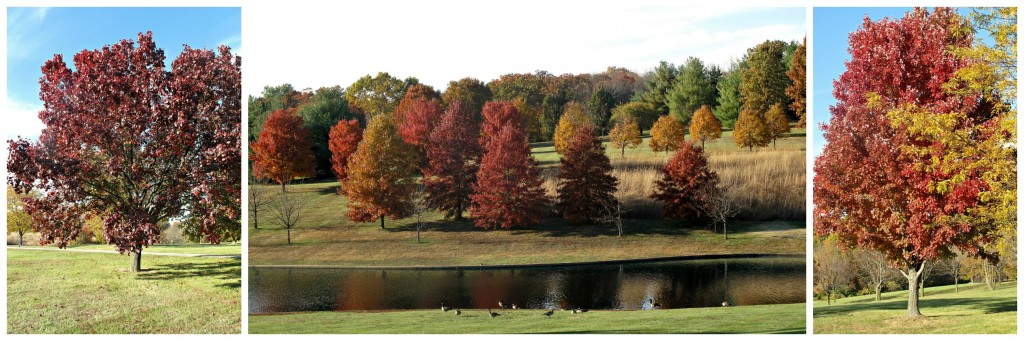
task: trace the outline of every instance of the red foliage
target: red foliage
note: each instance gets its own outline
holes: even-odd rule
[[[421,151],[425,150],[430,133],[433,129],[442,112],[441,108],[440,101],[436,99],[428,100],[415,100],[411,101],[410,107],[406,110],[404,119],[399,126],[399,133],[405,142],[415,147]]]
[[[983,184],[972,179],[965,181],[948,195],[941,195],[929,190],[929,184],[950,179],[949,175],[917,165],[928,164],[931,155],[915,156],[901,152],[901,147],[922,143],[911,139],[905,131],[891,127],[886,112],[902,104],[914,104],[932,112],[966,112],[969,121],[984,120],[990,113],[985,103],[976,98],[951,95],[941,88],[967,62],[947,52],[950,48],[970,46],[972,36],[951,34],[950,27],[960,19],[950,8],[938,8],[932,13],[919,8],[898,20],[885,19],[873,22],[865,18],[863,26],[850,35],[851,60],[846,63],[846,70],[834,84],[834,95],[838,101],[831,109],[832,119],[822,127],[826,144],[815,164],[814,197],[814,231],[818,235],[835,234],[846,247],[855,245],[882,251],[891,264],[899,268],[918,270],[922,263],[948,253],[953,246],[971,252],[987,239],[979,230],[950,216],[977,203],[978,192]],[[869,93],[878,95],[876,103],[868,104]]]
[[[606,209],[615,204],[617,200],[614,196],[618,182],[616,178],[611,175],[612,167],[601,143],[596,136],[596,128],[591,125],[585,125],[574,135],[561,160],[562,166],[559,174],[558,195],[557,207],[565,219],[574,222],[593,222],[598,220]]]
[[[471,200],[472,200],[471,213],[475,218],[474,225],[484,228],[508,228],[539,223],[545,213],[548,203],[536,163],[530,153],[530,149],[521,126],[509,124],[502,128],[483,156]]]
[[[33,218],[42,243],[64,247],[81,232],[83,216],[103,214],[104,237],[120,252],[140,253],[144,247],[160,241],[158,222],[169,218],[186,217],[186,233],[213,243],[239,236],[241,112],[240,107],[240,60],[222,45],[217,52],[186,47],[167,72],[163,50],[157,48],[151,33],[139,34],[137,44],[129,39],[94,51],[84,50],[74,56],[75,67],[72,71],[58,54],[44,64],[40,81],[40,98],[45,105],[38,115],[46,127],[36,142],[23,140],[9,141],[10,157],[8,161],[9,183],[21,193],[36,187],[44,196],[25,200],[25,209]]]
[[[513,103],[509,101],[501,101],[499,102],[487,102],[483,108],[483,121],[481,127],[481,131],[480,144],[484,150],[487,150],[488,142],[499,134],[502,129],[507,126],[512,125],[521,130],[526,129],[523,125],[522,119],[517,109]]]
[[[362,137],[362,130],[357,119],[352,119],[348,120],[341,120],[330,130],[328,143],[332,156],[331,161],[333,170],[339,182],[342,184],[347,177],[347,166],[350,156],[355,152]]]
[[[431,133],[426,153],[430,163],[423,171],[423,187],[430,207],[444,212],[446,218],[456,217],[461,220],[463,212],[468,211],[471,203],[470,196],[473,191],[472,185],[476,182],[476,174],[479,168],[481,150],[478,141],[478,126],[472,123],[474,115],[469,107],[463,106],[459,100],[454,100],[448,107],[434,131]]]
[[[707,189],[716,187],[720,181],[718,175],[708,167],[707,160],[701,147],[693,145],[688,142],[682,142],[677,148],[676,152],[670,161],[662,168],[663,178],[656,182],[657,190],[651,197],[664,203],[663,214],[665,218],[685,218],[693,216],[698,217],[702,215],[701,211],[703,196]]]
[[[313,154],[309,131],[303,127],[303,119],[294,114],[294,109],[285,109],[276,111],[270,114],[256,140],[251,145],[252,152],[250,156],[252,163],[254,176],[273,180],[281,184],[283,192],[286,184],[296,177],[304,177],[313,176],[315,171],[315,158]]]

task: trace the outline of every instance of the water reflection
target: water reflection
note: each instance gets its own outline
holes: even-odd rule
[[[741,259],[696,260],[587,266],[476,270],[365,270],[254,268],[249,269],[249,299],[250,313],[302,311],[415,309],[436,309],[443,304],[453,307],[478,309],[497,308],[498,301],[535,309],[557,309],[581,307],[591,309],[652,309],[655,302],[663,308],[676,308],[720,306],[724,302],[734,305],[774,304],[803,302],[805,298],[805,267],[803,258],[747,258]]]

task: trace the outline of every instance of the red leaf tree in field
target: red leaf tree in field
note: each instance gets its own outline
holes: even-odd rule
[[[329,132],[329,148],[332,154],[331,162],[332,164],[332,169],[336,176],[338,181],[343,184],[348,175],[348,161],[355,152],[362,137],[362,130],[357,119],[340,120]],[[339,192],[344,192],[340,188]]]
[[[417,148],[421,155],[425,154],[426,145],[430,134],[442,113],[440,101],[436,99],[413,101],[410,108],[405,114],[404,120],[399,127],[399,133],[405,142]]]
[[[520,114],[514,103],[509,101],[499,101],[497,102],[486,102],[483,107],[482,116],[483,114],[483,121],[480,130],[480,146],[485,150],[487,150],[488,143],[496,138],[505,126],[513,125],[518,129],[525,130]]]
[[[251,144],[252,151],[250,155],[254,176],[268,179],[278,182],[281,186],[282,193],[286,191],[285,185],[296,177],[307,177],[315,175],[315,157],[312,151],[312,144],[309,131],[304,128],[302,118],[294,114],[294,109],[284,109],[273,112],[269,115],[256,141]]]
[[[663,217],[668,218],[677,218],[700,217],[702,213],[701,209],[706,198],[703,194],[709,192],[719,184],[719,176],[708,167],[707,160],[702,148],[687,142],[683,142],[678,145],[676,152],[668,163],[661,170],[663,177],[656,182],[657,190],[651,197],[663,203]]]
[[[806,37],[805,36],[802,44],[798,46],[792,58],[792,62],[790,68],[786,74],[792,82],[786,89],[786,93],[792,101],[789,108],[794,111],[798,119],[797,127],[803,128],[806,124]]]
[[[413,211],[412,196],[417,186],[414,176],[418,166],[417,149],[403,141],[390,117],[386,116],[376,116],[369,123],[356,151],[349,160],[348,169],[348,177],[343,186],[349,201],[349,219],[358,222],[368,222],[379,220],[383,230],[385,227],[384,218],[400,219],[410,216]]]
[[[830,108],[832,116],[828,124],[822,125],[826,144],[815,164],[814,197],[815,233],[819,235],[835,235],[839,243],[847,247],[857,246],[881,251],[892,266],[899,268],[909,283],[908,316],[919,316],[917,293],[921,273],[927,263],[950,253],[954,247],[970,254],[977,254],[990,237],[990,224],[970,224],[971,207],[978,205],[979,194],[988,186],[978,178],[984,172],[971,172],[954,177],[940,165],[931,163],[936,154],[912,152],[923,146],[943,154],[942,145],[916,138],[902,126],[892,124],[886,113],[906,105],[937,113],[961,112],[964,118],[955,125],[981,124],[991,116],[990,105],[975,95],[952,95],[942,89],[955,72],[970,63],[946,51],[971,45],[971,34],[953,35],[950,30],[957,25],[963,25],[962,19],[950,8],[937,8],[932,14],[924,9],[914,9],[901,19],[872,21],[865,17],[864,24],[850,35],[850,59],[846,64],[846,70],[834,84],[833,94],[838,102]]]
[[[522,127],[515,125],[506,125],[491,143],[483,156],[471,200],[471,213],[475,218],[474,225],[484,228],[508,228],[539,223],[546,211],[548,203],[536,163],[532,156]]]
[[[160,241],[158,222],[171,218],[185,218],[186,233],[212,243],[240,235],[241,124],[240,59],[231,55],[229,48],[222,46],[217,52],[186,47],[172,64],[170,71],[165,68],[164,55],[148,33],[138,35],[138,41],[125,40],[99,50],[85,50],[75,55],[72,71],[59,54],[44,64],[40,81],[40,98],[45,105],[38,116],[46,127],[36,142],[21,139],[9,141],[10,157],[8,161],[9,183],[20,194],[36,189],[42,196],[24,199],[24,208],[32,217],[42,243],[65,247],[81,233],[83,217],[103,216],[103,236],[120,252],[133,254],[131,270],[140,271],[142,249]]]
[[[428,165],[423,171],[423,184],[427,197],[428,207],[444,212],[446,218],[462,219],[463,212],[468,211],[471,203],[470,196],[473,192],[473,185],[476,181],[476,174],[479,168],[481,149],[479,143],[479,133],[477,124],[472,124],[474,115],[471,108],[465,106],[458,100],[454,100],[448,107],[434,131],[430,135],[430,142],[427,146]]]
[[[559,176],[557,208],[566,220],[577,223],[586,222],[594,222],[600,219],[604,211],[618,202],[614,196],[618,182],[616,178],[611,175],[612,167],[609,159],[605,153],[605,149],[595,135],[597,129],[590,124],[579,129],[570,142],[561,161],[561,168]]]

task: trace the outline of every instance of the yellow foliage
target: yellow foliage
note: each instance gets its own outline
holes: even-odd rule
[[[649,145],[653,151],[674,151],[680,143],[684,141],[686,130],[682,123],[670,116],[661,116],[651,129],[651,137]]]
[[[558,154],[563,154],[568,147],[572,138],[583,126],[592,124],[587,114],[582,105],[576,102],[571,102],[565,105],[565,110],[555,129],[554,142],[555,149]]]
[[[628,147],[631,148],[635,148],[642,143],[642,139],[640,133],[638,124],[633,117],[628,115],[616,122],[609,134],[609,138],[613,147],[622,149],[622,155],[624,158],[624,149]]]
[[[707,105],[704,105],[693,114],[690,125],[690,132],[691,140],[700,140],[703,148],[703,143],[708,140],[714,140],[721,137],[721,123],[713,114],[711,110]]]

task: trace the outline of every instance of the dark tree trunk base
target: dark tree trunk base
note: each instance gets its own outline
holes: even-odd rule
[[[139,251],[131,253],[132,258],[131,265],[131,272],[141,272],[141,250],[139,250]]]

